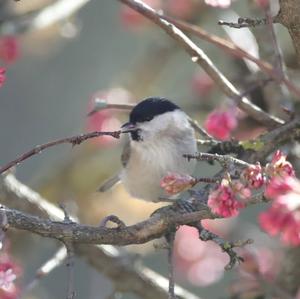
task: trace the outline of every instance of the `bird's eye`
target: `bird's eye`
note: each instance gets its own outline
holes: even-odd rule
[[[154,118],[150,116],[149,116],[145,118],[145,121],[150,121]]]

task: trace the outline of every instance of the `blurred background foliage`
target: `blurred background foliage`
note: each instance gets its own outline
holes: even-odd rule
[[[89,2],[75,14],[44,29],[21,33],[15,36],[18,48],[15,61],[3,61],[7,66],[7,81],[1,90],[0,129],[0,163],[3,164],[36,145],[58,138],[74,135],[89,130],[115,130],[127,119],[127,111],[103,110],[89,120],[86,116],[96,98],[104,98],[113,103],[133,103],[151,95],[166,96],[174,101],[202,125],[207,114],[217,107],[228,105],[229,101],[177,45],[155,26],[131,15],[116,1],[99,0]],[[127,224],[133,224],[149,216],[158,205],[130,198],[121,185],[103,195],[96,192],[101,182],[116,172],[121,166],[120,157],[123,142],[105,138],[91,141],[72,148],[66,145],[54,148],[28,160],[16,169],[16,176],[54,203],[66,203],[69,210],[80,218],[82,223],[97,224],[105,215],[116,214]],[[178,232],[176,252],[178,282],[205,298],[215,299],[226,298],[232,284],[238,276],[234,270],[223,276],[223,268],[228,258],[215,246],[198,240],[193,230],[185,227]],[[256,51],[263,45],[261,55],[272,63],[272,56],[265,49],[270,37],[265,27],[254,29],[259,45],[251,36],[248,28],[241,31],[225,29],[216,24],[219,19],[235,21],[237,15],[259,18],[264,15],[254,0],[236,0],[226,9],[209,7],[200,0],[167,0],[162,2],[169,14],[200,25],[211,33],[241,41],[239,46],[247,45],[247,50]],[[261,206],[248,208],[237,219],[217,220],[206,224],[229,239],[252,238],[256,241],[251,249],[272,259],[272,251],[281,249],[279,245],[260,232],[255,220]],[[35,269],[55,251],[58,245],[53,241],[18,232],[11,234],[11,248],[21,265],[23,272],[18,283],[24,286],[33,277]],[[244,90],[261,78],[261,74],[241,61],[229,56],[215,47],[205,42],[196,40],[213,61],[240,89]],[[75,260],[76,298],[108,298],[112,285],[107,279],[80,260]],[[60,267],[43,280],[27,298],[63,298],[66,287],[66,268]],[[51,4],[51,0],[22,0],[18,2],[1,0],[0,15],[4,23],[8,15],[20,16]],[[161,273],[167,274],[166,252],[154,250],[152,244],[126,247],[132,252],[141,254],[143,262]],[[283,96],[279,99],[272,98],[272,86],[268,89],[251,94],[252,101],[280,115],[279,104],[285,101]],[[295,63],[294,50],[287,32],[281,27],[276,27],[286,60],[294,79],[298,81],[299,75],[294,68]],[[255,138],[263,129],[243,115],[234,136],[238,138]],[[216,168],[201,162],[197,173],[207,176],[216,172]],[[276,1],[272,1],[274,13],[278,9]],[[269,97],[262,93],[271,93]]]

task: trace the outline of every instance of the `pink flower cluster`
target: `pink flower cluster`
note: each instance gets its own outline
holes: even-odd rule
[[[286,156],[279,150],[277,150],[273,156],[271,163],[267,164],[266,167],[266,172],[268,176],[272,178],[273,177],[278,176],[282,177],[291,176],[295,176],[295,172],[293,167],[290,162],[286,161]]]
[[[191,176],[187,175],[183,175],[176,173],[169,173],[161,179],[160,184],[161,188],[163,188],[168,195],[174,195],[188,189],[192,187],[197,183],[196,179]]]
[[[19,297],[19,290],[17,286],[15,285],[15,281],[18,275],[20,275],[21,271],[19,266],[14,262],[12,260],[9,254],[5,252],[0,255],[0,298],[3,299],[15,299]]]
[[[246,185],[251,189],[258,189],[262,187],[265,183],[266,182],[266,178],[263,172],[263,170],[259,162],[258,161],[255,165],[251,165],[243,171],[242,175],[242,179],[244,180]]]
[[[19,46],[18,42],[16,38],[12,36],[3,36],[5,37],[0,37],[0,60],[7,64],[13,63],[19,56]],[[0,67],[0,87],[2,87],[6,79],[6,69],[2,67]]]
[[[0,59],[5,63],[13,63],[19,58],[20,54],[20,48],[19,43],[17,38],[13,36],[5,36],[1,38],[0,39]]]
[[[227,179],[223,179],[221,183],[217,188],[217,189],[211,192],[208,199],[208,205],[213,212],[223,217],[232,217],[238,215],[240,209],[244,207],[246,200],[250,197],[251,193],[249,189],[244,186],[238,181],[233,182]]]
[[[295,173],[291,163],[286,160],[286,156],[280,151],[276,151],[270,163],[263,167],[258,163],[251,165],[243,170],[240,180],[223,179],[221,183],[215,190],[210,193],[208,200],[208,205],[213,212],[223,217],[230,217],[238,215],[240,209],[244,207],[250,197],[252,192],[262,188],[266,188],[265,192],[265,196],[274,200],[271,209],[261,215],[260,222],[263,228],[268,232],[273,235],[277,234],[281,232],[283,240],[295,244],[300,243],[300,213],[299,209],[300,203],[300,182],[293,177]],[[281,213],[281,217],[277,214]]]
[[[286,244],[294,246],[300,246],[300,180],[287,176],[285,177],[276,177],[271,180],[266,190],[266,196],[273,200],[272,201],[271,207],[266,211],[260,214],[259,221],[262,228],[272,236],[279,235],[281,236],[281,240]]]
[[[224,178],[218,188],[211,192],[208,199],[208,204],[214,213],[224,217],[232,217],[238,214],[240,209],[244,207],[247,200],[251,195],[251,191],[265,187],[264,193],[266,197],[272,200],[271,208],[261,214],[259,220],[261,227],[272,236],[280,235],[283,242],[287,244],[296,246],[300,245],[300,181],[295,178],[295,172],[291,163],[286,160],[286,156],[279,150],[274,153],[270,163],[263,167],[258,163],[251,165],[244,170],[241,177],[241,181],[232,181]]]
[[[212,135],[214,137],[221,140],[228,140],[230,137],[231,133],[237,126],[237,122],[236,113],[235,109],[229,109],[225,111],[223,110],[215,110],[208,115],[206,120],[204,126],[208,133]]]
[[[264,230],[268,232],[272,236],[281,235],[281,240],[286,244],[294,246],[300,246],[300,194],[295,194],[291,192],[284,196],[279,196],[272,205],[270,209],[265,212],[261,213],[259,220],[261,225]]]
[[[6,79],[6,72],[5,68],[0,67],[0,87],[2,87]]]
[[[267,164],[265,168],[265,171],[269,178],[265,192],[266,197],[272,200],[271,207],[266,211],[260,214],[259,221],[262,228],[272,236],[279,235],[281,236],[281,240],[286,244],[294,246],[300,245],[300,181],[295,178],[295,172],[291,163],[286,160],[286,156],[280,151],[276,151],[272,159],[271,163]]]

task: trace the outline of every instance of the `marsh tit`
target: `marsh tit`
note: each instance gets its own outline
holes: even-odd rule
[[[150,97],[140,102],[134,107],[129,116],[129,121],[122,126],[122,132],[129,132],[129,139],[123,150],[122,159],[123,169],[119,174],[105,182],[98,190],[104,192],[118,182],[121,181],[128,192],[134,197],[150,201],[157,202],[165,195],[160,185],[161,179],[170,172],[182,174],[192,174],[195,167],[195,161],[189,161],[182,156],[185,154],[196,154],[197,148],[194,129],[190,125],[189,118],[179,107],[168,99],[157,97]]]

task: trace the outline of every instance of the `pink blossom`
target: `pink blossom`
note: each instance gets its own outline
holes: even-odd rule
[[[6,79],[6,72],[5,68],[0,67],[0,87],[2,87]]]
[[[210,193],[208,200],[208,205],[212,210],[215,213],[221,216],[226,217],[230,217],[238,215],[240,209],[244,207],[244,203],[238,200],[236,195],[233,190],[229,185],[228,181],[224,179],[223,178],[222,182],[217,189]]]
[[[225,140],[229,139],[231,133],[237,126],[237,121],[236,117],[235,112],[233,109],[232,109],[225,111],[215,110],[209,114],[206,120],[204,125],[208,133],[217,138],[221,140]]]
[[[275,199],[279,196],[285,194],[290,191],[294,190],[295,193],[297,190],[300,194],[300,182],[294,178],[289,176],[284,177],[276,176],[271,179],[267,185],[265,192],[265,196],[271,199]]]
[[[172,195],[179,193],[192,187],[195,185],[196,181],[194,177],[184,174],[184,175],[176,173],[169,173],[161,179],[160,184],[161,188],[163,188],[167,194]]]
[[[277,150],[274,154],[272,158],[271,163],[266,164],[266,173],[270,176],[277,176],[275,175],[284,176],[295,176],[295,172],[293,167],[290,162],[286,161],[286,155],[285,155],[279,150]]]
[[[20,275],[21,271],[21,269],[19,265],[14,261],[12,259],[10,255],[7,251],[8,247],[7,242],[0,255],[0,298],[3,299],[14,299],[18,298],[20,292],[18,287],[14,284],[16,277]]]
[[[200,72],[196,72],[193,77],[192,80],[192,87],[196,94],[203,97],[208,96],[208,95],[212,90],[214,86],[214,82],[206,73]]]
[[[245,169],[242,174],[243,179],[246,181],[247,185],[248,186],[252,189],[256,189],[260,188],[264,185],[265,181],[265,178],[263,174],[262,168],[259,162],[254,165],[252,165]]]
[[[16,275],[11,268],[4,271],[0,271],[0,288],[7,290],[11,289],[13,282],[16,278],[17,277]]]
[[[139,29],[146,24],[147,24],[147,18],[146,18],[141,14],[126,5],[122,5],[121,7],[120,16],[121,21],[125,28],[130,29],[135,29],[133,30]],[[152,7],[150,8],[157,9],[161,8],[161,0],[144,0],[143,2],[148,5]]]
[[[281,240],[286,244],[296,246],[300,245],[300,195],[294,192],[290,192],[286,194],[278,197],[273,203],[270,209],[260,214],[259,219],[260,224],[263,229],[272,236],[279,235],[281,236]]]
[[[5,36],[1,38],[0,39],[0,58],[6,63],[11,63],[15,62],[18,58],[20,54],[20,50],[19,43],[17,38],[13,36]]]
[[[206,4],[214,7],[227,8],[231,5],[231,0],[205,0],[205,2]]]

